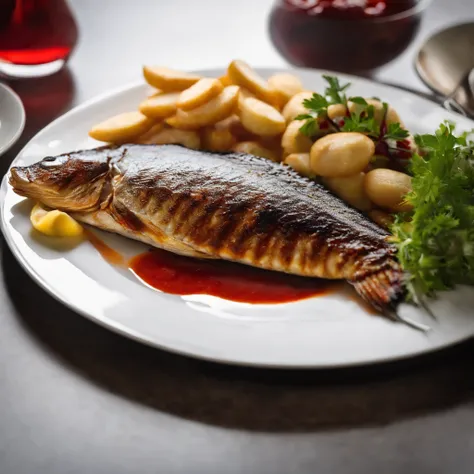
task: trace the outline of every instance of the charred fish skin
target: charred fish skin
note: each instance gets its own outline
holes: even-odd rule
[[[39,201],[50,207],[70,212],[75,211],[87,212],[99,207],[103,198],[104,187],[108,186],[110,182],[110,164],[112,160],[119,159],[123,150],[106,146],[99,148],[67,153],[56,156],[49,156],[32,165],[24,167],[13,167],[10,171],[9,183],[17,194]]]
[[[70,174],[70,181],[83,190],[98,180],[102,183],[95,207],[73,209],[75,204],[63,199],[63,210],[75,210],[75,217],[103,228],[142,240],[179,253],[226,259],[262,268],[313,277],[345,279],[352,283],[360,295],[382,312],[392,311],[403,296],[403,273],[395,258],[395,247],[387,242],[388,233],[320,185],[301,176],[286,166],[250,155],[235,153],[214,153],[191,150],[175,145],[130,145],[71,153],[62,165],[64,170],[38,182],[18,184],[18,176],[28,174],[39,163],[21,170],[12,169],[10,181],[15,190],[25,196],[42,201],[37,189],[48,186],[59,187],[64,195],[68,182],[62,176]],[[81,158],[82,152],[98,161],[92,182],[88,183],[91,174],[81,172],[75,161]],[[114,226],[97,222],[97,213],[107,214]],[[80,194],[70,189],[71,201]],[[106,162],[108,172],[102,173]]]

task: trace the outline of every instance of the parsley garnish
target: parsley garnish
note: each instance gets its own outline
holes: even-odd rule
[[[399,123],[393,123],[388,125],[388,129],[383,138],[386,140],[389,139],[397,140],[402,140],[406,139],[409,135],[409,133],[407,130],[403,129]]]
[[[374,118],[374,106],[369,106],[365,101],[365,105],[356,101],[357,105],[363,105],[361,112],[352,113],[350,117],[346,118],[344,124],[341,128],[341,131],[348,132],[357,132],[367,134],[376,141],[380,135],[380,126]]]
[[[329,104],[326,98],[320,95],[315,93],[310,99],[306,99],[303,101],[303,105],[304,105],[306,109],[311,110],[317,113],[321,111],[326,110]]]
[[[330,104],[347,104],[347,98],[344,91],[350,87],[351,83],[348,83],[344,85],[341,85],[338,78],[333,76],[323,75],[323,77],[329,85],[325,90],[325,95],[328,99]]]
[[[325,75],[323,77],[328,84],[323,95],[314,93],[311,98],[303,101],[303,105],[307,109],[307,113],[299,115],[294,119],[304,121],[300,129],[301,133],[309,137],[314,137],[321,130],[320,125],[325,122],[325,131],[330,133],[339,132],[356,132],[365,134],[374,141],[377,150],[381,150],[389,159],[393,160],[395,167],[404,168],[411,154],[410,148],[405,144],[387,144],[386,140],[402,141],[409,137],[409,132],[398,123],[386,124],[385,118],[388,110],[388,104],[384,103],[382,113],[383,119],[381,124],[379,119],[375,119],[375,107],[369,104],[365,98],[359,96],[347,98],[346,91],[351,83],[341,84],[338,78]],[[337,104],[343,104],[347,109],[349,101],[355,105],[353,110],[337,123],[328,117],[328,107]]]
[[[351,97],[349,100],[354,103],[359,105],[366,106],[367,108],[368,104],[367,101],[362,97]]]
[[[342,103],[347,106],[347,98],[344,92],[351,84],[340,85],[339,78],[325,75],[323,77],[328,84],[323,95],[314,93],[310,99],[304,99],[303,104],[309,113],[297,116],[294,120],[306,120],[299,130],[305,135],[311,137],[315,135],[319,129],[319,119],[326,120],[334,131],[339,131],[339,127],[330,120],[327,115],[327,110],[329,105]]]
[[[417,135],[416,141],[426,156],[415,154],[411,159],[412,184],[413,190],[405,199],[414,206],[414,212],[399,215],[392,229],[395,241],[398,248],[398,258],[402,266],[409,276],[408,287],[412,297],[416,299],[421,294],[432,294],[438,291],[450,289],[459,284],[474,284],[474,163],[474,144],[468,140],[466,135],[454,136],[454,124],[448,122],[441,124],[435,135]]]

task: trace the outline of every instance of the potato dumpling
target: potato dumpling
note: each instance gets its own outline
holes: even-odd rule
[[[276,162],[280,162],[278,155],[268,148],[265,147],[255,141],[248,141],[246,142],[241,142],[233,147],[233,151],[237,152],[250,154],[271,160]]]
[[[299,78],[294,75],[287,73],[279,73],[272,76],[268,79],[268,84],[275,94],[276,102],[279,107],[283,107],[292,97],[298,93],[303,91],[303,87],[301,82]]]
[[[313,92],[307,91],[302,92],[298,93],[291,98],[284,107],[282,111],[282,114],[288,124],[295,119],[298,115],[308,113],[307,109],[304,107],[303,102],[305,99],[309,99],[313,96]]]
[[[285,158],[284,163],[291,167],[300,174],[304,176],[309,177],[313,176],[310,166],[310,157],[309,153],[292,153]]]
[[[376,99],[366,99],[366,102],[374,107],[374,117],[377,122],[381,123],[384,117],[383,102]],[[393,107],[389,105],[387,110],[387,114],[386,119],[387,124],[400,123],[403,127],[403,123],[398,113]],[[350,112],[355,113],[359,112],[363,107],[350,101],[349,100],[348,107]]]
[[[143,66],[143,73],[146,81],[152,86],[165,92],[181,91],[188,88],[200,80],[200,76],[159,66]]]
[[[176,112],[178,99],[179,101],[180,93],[165,93],[156,95],[155,97],[149,98],[142,102],[139,107],[140,112],[148,117],[156,119],[163,119],[172,115]]]
[[[313,145],[310,152],[311,160],[311,168],[315,174],[325,177],[339,177],[350,176],[362,172],[367,166],[375,151],[375,146],[372,140],[363,134],[350,132],[348,133],[337,133],[331,134],[317,140]]]
[[[361,172],[347,177],[341,177],[323,178],[323,182],[331,191],[353,207],[354,207],[362,211],[367,211],[371,209],[372,205],[370,200],[366,194],[364,186],[365,173]]]
[[[100,141],[118,143],[125,142],[145,133],[153,126],[154,121],[139,112],[130,112],[126,113],[123,113],[108,119],[95,126],[89,131],[89,135],[93,138]]]
[[[181,110],[190,110],[202,105],[222,92],[224,86],[222,84],[218,79],[208,78],[201,79],[189,88],[181,92],[177,105]]]
[[[396,212],[403,212],[412,210],[412,205],[404,201],[405,197],[412,189],[411,176],[394,170],[378,168],[367,173],[364,182],[365,191],[372,202],[381,207]]]
[[[304,122],[295,120],[289,124],[284,132],[282,137],[281,144],[283,151],[284,155],[288,155],[294,153],[309,153],[313,143],[311,139],[300,132],[300,129]]]
[[[342,117],[345,117],[347,113],[347,109],[345,105],[343,104],[333,104],[329,106],[327,110],[328,117],[332,120]]]
[[[391,225],[394,221],[394,219],[392,215],[384,211],[377,209],[373,209],[375,210],[371,210],[368,214],[371,219],[380,226],[386,229],[389,229]]]
[[[247,98],[241,102],[240,117],[243,125],[246,129],[255,134],[261,136],[272,136],[277,135],[283,132],[285,128],[285,121],[282,115],[272,106],[260,100],[252,98]]]
[[[82,235],[83,231],[82,226],[66,213],[58,210],[47,210],[37,203],[33,208],[30,215],[30,220],[34,228],[42,234],[55,237],[78,237]]]
[[[183,130],[171,128],[163,128],[163,129],[153,134],[139,140],[139,143],[146,144],[155,144],[159,145],[164,144],[179,144],[192,149],[200,149],[201,141],[198,132],[190,130]]]
[[[239,90],[239,86],[229,86],[224,88],[220,94],[206,103],[189,111],[185,111],[178,109],[176,114],[165,121],[172,127],[184,129],[196,129],[213,124],[222,120],[232,114],[237,102]]]
[[[275,95],[274,92],[263,78],[245,62],[241,60],[233,60],[228,67],[227,75],[234,84],[246,89],[263,101],[273,103],[275,99]]]

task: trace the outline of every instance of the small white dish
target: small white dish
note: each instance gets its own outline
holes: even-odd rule
[[[23,131],[25,124],[25,111],[21,100],[17,94],[10,88],[4,84],[0,83],[0,156],[13,146],[20,137]]]
[[[108,264],[87,241],[74,249],[59,251],[42,244],[31,230],[29,219],[30,203],[14,193],[5,178],[0,189],[1,223],[5,237],[14,254],[27,271],[45,290],[77,312],[110,329],[144,343],[182,354],[220,362],[245,365],[292,368],[332,368],[374,363],[411,357],[441,349],[474,336],[474,292],[472,288],[460,288],[455,292],[445,293],[431,305],[435,319],[415,307],[405,304],[400,307],[401,315],[431,325],[432,330],[426,334],[367,312],[357,301],[342,294],[329,294],[291,304],[259,305],[237,303],[205,295],[177,296],[155,291],[141,284],[132,273]],[[83,104],[56,120],[34,137],[13,162],[14,166],[29,165],[49,155],[98,146],[98,142],[88,138],[88,130],[94,125],[114,114],[135,109],[147,93],[148,87],[142,83],[114,91]],[[462,129],[472,129],[472,122],[446,111],[432,102],[405,91],[363,79],[340,75],[341,79],[352,82],[350,94],[371,97],[379,97],[394,105],[409,128],[416,132],[433,132],[444,119],[455,120]],[[133,255],[145,250],[147,246],[103,232],[99,235],[109,245],[125,255]],[[307,89],[324,90],[321,70],[294,70]],[[222,70],[199,71],[203,76],[220,77]],[[260,68],[259,73],[266,77],[280,71]],[[43,308],[43,317],[47,318],[47,309]]]

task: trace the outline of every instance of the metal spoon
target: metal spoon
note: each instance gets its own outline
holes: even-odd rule
[[[460,113],[465,116],[474,118],[474,23],[467,23],[454,26],[439,32],[427,40],[420,49],[415,61],[415,68],[422,81],[437,94],[443,97],[442,104],[446,109]]]

